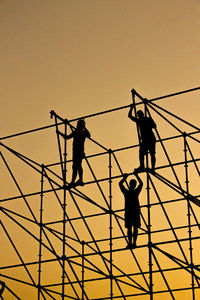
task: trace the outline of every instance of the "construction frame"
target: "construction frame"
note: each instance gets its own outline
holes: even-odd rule
[[[89,140],[99,149],[98,153],[84,156],[85,165],[90,173],[90,180],[86,181],[84,187],[68,188],[67,172],[71,169],[70,148],[66,139],[62,139],[57,132],[61,127],[65,135],[73,129],[73,123],[83,118],[87,119],[127,109],[131,104],[70,120],[65,119],[52,110],[49,114],[54,124],[0,138],[2,165],[8,173],[18,192],[18,196],[5,197],[0,200],[1,230],[16,258],[9,265],[5,259],[0,267],[0,280],[5,282],[5,288],[1,295],[1,299],[27,299],[22,290],[27,289],[34,299],[75,299],[79,300],[148,299],[184,299],[199,299],[200,275],[200,261],[198,251],[200,245],[199,224],[200,210],[200,195],[195,191],[200,173],[200,157],[193,153],[192,146],[200,143],[199,128],[157,104],[158,100],[199,91],[200,87],[183,91],[147,100],[134,90],[131,91],[135,114],[138,107],[143,108],[147,116],[152,116],[152,112],[157,115],[171,128],[177,133],[165,138],[160,137],[159,130],[156,130],[156,142],[166,162],[165,164],[156,163],[155,173],[149,167],[149,154],[146,155],[146,170],[141,174],[144,183],[141,207],[142,226],[139,231],[137,249],[126,249],[127,235],[124,225],[124,209],[117,204],[115,199],[121,197],[118,183],[126,171],[122,166],[118,156],[127,151],[138,155],[140,142],[139,131],[137,144],[115,149],[108,148],[92,138]],[[59,159],[55,163],[41,164],[7,145],[7,140],[11,141],[19,136],[40,132],[50,128],[55,131]],[[6,157],[7,153],[30,169],[40,177],[40,190],[33,193],[24,193]],[[182,146],[183,160],[173,161],[165,145],[171,141]],[[35,251],[30,258],[13,234],[13,227],[19,228],[23,236]],[[104,161],[105,176],[99,175],[94,166],[97,159]],[[24,215],[17,207],[20,201],[27,211]],[[176,212],[180,211],[180,220],[176,223]],[[37,209],[32,203],[32,197],[37,200]],[[182,125],[180,127],[171,120],[175,120]],[[52,217],[53,210],[57,216]]]

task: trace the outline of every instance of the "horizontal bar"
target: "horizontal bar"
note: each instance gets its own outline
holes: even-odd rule
[[[180,162],[171,164],[167,164],[159,167],[156,167],[155,170],[158,170],[171,167],[172,166],[178,166],[186,163],[184,162],[186,161],[182,161]],[[0,202],[3,202],[13,200],[20,199],[23,197],[21,196],[15,196],[13,197],[5,198],[0,200]],[[43,193],[47,193],[55,191],[62,190],[62,188],[53,188],[55,189],[44,190]],[[24,195],[24,197],[34,196],[36,195],[40,195],[40,192],[34,192],[36,193],[32,193]],[[97,180],[99,182],[103,182],[108,180],[109,179],[107,176],[106,178],[102,178]],[[187,164],[188,163],[193,163],[195,161],[200,161],[200,158],[193,160],[188,160]],[[118,179],[122,177],[121,173],[120,175],[116,176],[114,176],[110,179]],[[93,181],[83,183],[86,185],[96,183],[96,182],[94,179]],[[129,173],[130,176],[133,173]],[[77,195],[80,196],[81,198],[81,195]],[[85,200],[87,200],[86,198]]]
[[[12,268],[17,267],[21,267],[25,265],[31,265],[38,264],[38,260],[37,262],[25,263],[24,265],[20,264],[1,267],[0,266],[0,270],[3,270]],[[107,254],[111,252],[108,250],[104,250],[106,251],[97,252],[85,253],[85,257],[103,254]],[[161,245],[168,244],[177,243],[177,242],[176,238],[175,240],[170,240],[162,242],[152,243],[155,245]],[[123,250],[127,251],[127,249],[125,248],[120,248],[116,249],[113,249],[113,252],[117,253],[118,252],[125,251]],[[68,259],[73,259],[80,258],[82,257],[81,253],[80,255],[77,255],[69,256]],[[58,260],[56,259],[48,259],[50,260],[41,261],[41,263],[52,262],[54,262]],[[137,246],[137,249],[142,248],[148,247],[148,245],[146,244],[141,245]],[[179,239],[179,242],[186,242],[190,239],[189,238],[185,238],[183,239]],[[200,238],[200,236],[190,238],[193,240],[199,240]]]
[[[69,122],[77,121],[78,120],[84,118],[84,119],[93,117],[108,113],[124,109],[130,107],[130,105],[127,105],[123,106],[112,109],[105,110],[98,113],[82,116],[81,117],[69,120]],[[18,136],[26,134],[31,133],[42,130],[48,129],[56,126],[55,124],[41,127],[14,134],[0,138],[0,140],[3,140]],[[200,87],[195,87],[197,88],[194,88],[178,92],[170,94],[155,98],[150,99],[149,102],[151,102],[167,98],[174,96],[199,90],[200,88]],[[137,96],[141,99],[144,99],[136,92],[135,92]],[[63,122],[62,122],[60,123],[56,124],[59,125],[63,124]],[[137,103],[136,105],[142,104],[142,101],[141,103]]]

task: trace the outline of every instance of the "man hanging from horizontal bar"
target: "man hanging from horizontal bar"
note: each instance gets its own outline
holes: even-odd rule
[[[57,130],[57,133],[61,135],[64,139],[69,139],[73,138],[73,160],[72,171],[73,169],[72,176],[72,180],[70,184],[68,186],[69,189],[78,185],[82,186],[84,185],[83,180],[83,176],[82,161],[85,155],[84,150],[84,146],[85,140],[86,138],[90,138],[90,133],[87,129],[85,125],[85,120],[81,119],[77,121],[77,125],[76,129],[73,130],[71,134],[67,135],[66,135],[61,132]],[[77,176],[77,172],[79,175],[79,180],[75,183],[76,178]]]
[[[137,182],[134,178],[130,180],[128,189],[124,187],[124,182],[125,182],[128,176],[128,174],[124,174],[122,179],[119,183],[119,186],[121,191],[124,195],[125,199],[125,228],[127,228],[128,242],[127,249],[132,249],[136,248],[136,244],[138,233],[138,229],[141,225],[140,218],[140,206],[138,197],[142,189],[143,183],[142,181],[136,172],[132,172],[136,177],[139,183],[137,187],[136,186]]]

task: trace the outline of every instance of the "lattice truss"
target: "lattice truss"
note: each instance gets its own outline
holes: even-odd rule
[[[71,179],[71,140],[66,140],[56,133],[56,129],[69,134],[79,118],[67,122],[53,111],[51,111],[52,125],[10,136],[1,139],[1,152],[2,196],[0,201],[1,223],[1,257],[0,278],[6,285],[2,295],[3,299],[86,299],[90,300],[105,299],[179,299],[200,299],[199,292],[200,281],[199,234],[200,201],[199,196],[199,128],[157,104],[158,100],[200,90],[197,88],[149,100],[145,99],[133,90],[132,94],[136,109],[142,109],[157,122],[156,138],[157,160],[154,175],[148,168],[148,154],[146,160],[146,171],[140,174],[144,185],[140,197],[142,226],[139,230],[137,249],[126,249],[127,241],[127,234],[124,224],[124,199],[118,185],[124,173],[131,173],[138,164],[139,143],[137,138],[136,125],[131,124],[131,132],[136,132],[132,138],[134,145],[111,149],[92,138],[85,143],[91,146],[93,153],[88,154],[86,146],[86,155],[84,159],[84,186],[66,189]],[[126,119],[130,104],[115,109],[85,116],[86,123],[102,116],[114,115],[121,111]],[[36,157],[43,157],[53,151],[59,158],[58,162],[41,164]],[[37,135],[42,133],[41,143],[46,143],[47,129],[53,144],[46,145],[40,154],[40,145],[36,145]],[[36,158],[28,157],[31,146]],[[168,132],[168,136],[161,136],[163,127]],[[28,139],[23,143],[18,140],[22,137]],[[103,128],[106,136],[107,129]],[[112,131],[112,126],[108,130]]]

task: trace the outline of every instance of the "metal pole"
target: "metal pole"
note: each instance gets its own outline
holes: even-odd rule
[[[148,241],[149,259],[149,288],[150,300],[153,300],[153,283],[152,262],[152,251],[151,232],[151,214],[150,207],[151,209],[150,198],[150,182],[149,167],[149,163],[148,154],[147,152],[146,159],[146,166],[147,174],[146,172],[147,185],[146,190],[147,188],[147,206],[148,220],[147,225],[148,237]],[[146,103],[145,104],[145,116],[146,118],[147,114],[148,111]]]
[[[147,168],[147,200],[148,218],[148,226],[147,224],[148,230],[148,240],[149,258],[149,286],[150,300],[153,300],[153,284],[152,267],[152,250],[151,233],[151,223],[150,206],[151,208],[150,199],[150,194],[149,177],[149,172]]]
[[[66,252],[66,166],[67,148],[67,143],[65,138],[64,141],[64,156],[63,175],[63,192],[64,190],[63,197],[63,237],[62,244],[63,242],[62,257],[62,300],[66,299],[65,298],[65,270]],[[67,124],[65,121],[65,133],[65,137],[67,134]]]
[[[84,268],[84,251],[85,241],[83,241],[81,242],[82,246],[82,300],[84,300],[84,271],[85,273]]]
[[[39,260],[38,277],[38,300],[40,300],[41,290],[41,267],[42,249],[42,235],[43,227],[42,229],[43,223],[42,224],[43,218],[43,198],[44,180],[44,165],[42,164],[41,182],[41,186],[40,209],[40,220],[39,224],[40,228],[39,239]]]
[[[54,115],[55,122],[57,137],[58,147],[60,160],[60,164],[63,177],[63,181],[64,179],[64,173],[63,175],[64,171],[63,162],[61,150],[60,137],[58,133],[57,134],[58,128],[57,116],[58,117],[54,112]]]
[[[187,196],[187,208],[188,224],[189,242],[190,263],[191,267],[191,275],[192,295],[192,299],[195,300],[195,291],[194,286],[195,286],[194,282],[194,278],[193,257],[192,238],[191,218],[191,205]],[[183,135],[184,141],[184,148],[185,166],[185,179],[187,195],[189,192],[189,176],[188,172],[187,153],[187,146],[186,135],[187,135],[184,131]]]
[[[82,116],[81,117],[69,120],[69,122],[77,121],[77,120],[81,119],[85,118],[84,119],[93,117],[104,114],[120,110],[128,108],[131,105],[127,105],[125,106],[119,107],[112,109],[106,110],[96,113],[88,115]],[[34,132],[51,128],[55,126],[57,126],[54,124],[46,126],[37,128],[36,128],[22,132],[17,133],[7,136],[0,138],[0,141],[3,140],[21,135],[28,134]],[[196,87],[196,88],[191,89],[178,92],[171,94],[166,95],[159,97],[150,99],[149,102],[151,103],[156,101],[159,100],[171,97],[182,94],[191,92],[196,91],[200,89],[200,87]],[[136,91],[134,91],[136,96],[140,99],[141,99],[142,101],[143,97],[139,95]],[[57,125],[61,125],[62,123],[63,122],[57,124]],[[56,112],[53,112],[53,116],[55,113]],[[60,119],[62,120],[63,119],[59,117],[59,119]],[[138,103],[139,105],[142,103]],[[56,116],[58,116],[57,114]]]
[[[112,170],[111,172],[112,166],[112,161],[111,159],[112,151],[113,150],[109,149],[109,167],[108,165],[109,171],[109,224],[110,240],[110,244],[109,242],[110,248],[110,299],[112,300],[113,298],[113,266],[112,245],[112,228],[113,230],[112,223]]]

